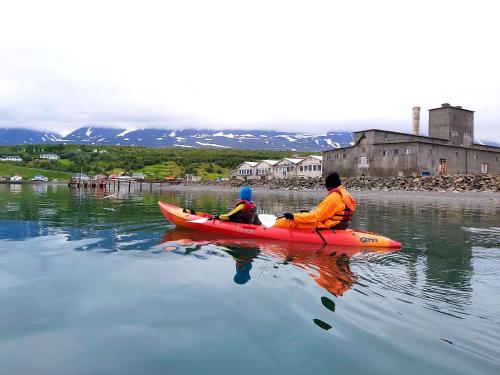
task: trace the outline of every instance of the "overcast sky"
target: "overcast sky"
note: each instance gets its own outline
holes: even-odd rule
[[[0,2],[0,125],[55,130],[65,133],[81,126],[93,124],[132,128],[157,127],[269,128],[310,132],[330,130],[356,130],[375,127],[409,132],[411,128],[411,107],[422,106],[422,130],[427,131],[427,110],[448,102],[475,111],[476,138],[500,141],[500,53],[498,39],[500,34],[499,9],[495,1],[375,1],[255,0],[105,1],[16,0]]]

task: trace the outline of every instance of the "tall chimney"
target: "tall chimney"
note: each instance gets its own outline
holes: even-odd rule
[[[420,107],[413,107],[413,125],[412,134],[415,135],[420,135]]]

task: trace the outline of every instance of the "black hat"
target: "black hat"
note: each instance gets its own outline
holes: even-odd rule
[[[337,187],[341,185],[342,183],[339,175],[337,172],[333,172],[326,177],[325,182],[325,188],[329,190]]]

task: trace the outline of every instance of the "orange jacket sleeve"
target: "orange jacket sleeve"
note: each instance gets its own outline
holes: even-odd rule
[[[319,223],[331,218],[334,214],[345,209],[345,205],[341,198],[339,194],[330,194],[321,202],[320,202],[316,208],[310,212],[294,214],[294,221],[298,223]]]

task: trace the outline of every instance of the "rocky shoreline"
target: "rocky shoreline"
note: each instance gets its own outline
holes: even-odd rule
[[[413,177],[347,177],[343,178],[344,185],[351,190],[356,191],[366,191],[370,190],[381,191],[428,191],[451,192],[500,192],[500,175],[472,175],[468,175]],[[261,187],[273,190],[281,189],[284,190],[324,190],[324,182],[323,178],[289,178],[287,179],[255,180],[244,181],[235,179],[223,181],[200,181],[189,183],[191,185],[230,187],[237,188],[235,187],[246,186]]]

